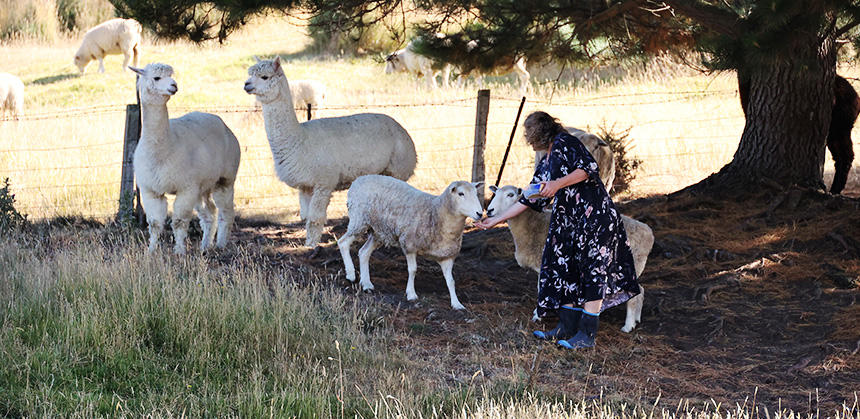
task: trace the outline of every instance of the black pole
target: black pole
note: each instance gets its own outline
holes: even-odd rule
[[[312,104],[307,104],[307,120],[311,120],[312,114]]]
[[[521,100],[514,124],[506,150],[503,157],[496,181],[494,185],[498,187],[502,176],[503,170],[504,169],[515,134],[517,127],[526,98],[524,95]]]

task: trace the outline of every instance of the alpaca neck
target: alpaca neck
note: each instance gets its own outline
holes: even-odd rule
[[[169,117],[166,104],[157,104],[141,103],[141,143],[150,146],[156,146],[160,143],[166,142],[169,134]]]
[[[287,80],[283,77],[283,81],[279,85],[279,91],[276,99],[271,102],[262,105],[263,116],[268,140],[273,154],[277,156],[296,147],[304,138],[304,132],[299,122],[293,107],[293,101]]]

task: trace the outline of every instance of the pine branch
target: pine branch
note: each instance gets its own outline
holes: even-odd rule
[[[739,19],[736,14],[729,12],[717,7],[687,0],[664,0],[664,3],[672,7],[673,10],[685,16],[711,31],[734,38],[739,38],[741,34],[737,24]]]

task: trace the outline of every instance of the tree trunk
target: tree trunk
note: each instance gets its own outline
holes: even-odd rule
[[[786,186],[794,184],[823,188],[822,180],[826,138],[828,133],[834,98],[833,86],[836,67],[836,53],[832,39],[821,41],[813,36],[806,38],[806,44],[794,47],[795,54],[776,60],[767,65],[750,65],[738,70],[739,84],[748,83],[749,97],[745,99],[746,124],[737,150],[732,161],[718,172],[690,188],[694,190],[713,189],[729,191],[746,188],[758,182],[765,181]]]

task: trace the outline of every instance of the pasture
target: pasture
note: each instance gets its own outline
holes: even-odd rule
[[[624,309],[608,311],[598,339],[599,350],[571,354],[531,339],[535,275],[516,266],[507,228],[468,232],[453,272],[465,312],[451,311],[439,268],[419,258],[416,304],[405,301],[406,263],[397,249],[378,250],[371,262],[376,292],[366,295],[345,281],[335,241],[345,230],[345,191],[333,197],[321,253],[310,257],[304,248],[297,193],[276,179],[261,117],[242,87],[255,56],[281,55],[288,78],[322,80],[328,87],[326,102],[316,117],[378,111],[393,116],[410,132],[417,146],[418,166],[410,184],[434,194],[452,180],[470,178],[477,87],[472,83],[446,90],[429,91],[408,75],[386,75],[374,57],[323,57],[305,52],[311,42],[298,22],[273,17],[248,26],[222,46],[156,42],[144,35],[141,64],[161,61],[175,67],[179,92],[168,104],[172,118],[194,109],[218,113],[237,135],[243,151],[236,188],[237,228],[227,250],[180,258],[144,254],[144,233],[109,224],[118,207],[125,105],[135,101],[133,73],[119,71],[122,56],[108,56],[102,75],[93,62],[82,77],[72,64],[76,39],[47,44],[25,40],[0,46],[0,71],[19,75],[28,90],[22,119],[0,121],[0,177],[10,177],[17,208],[36,222],[28,234],[0,239],[0,325],[0,360],[9,367],[0,376],[0,412],[13,416],[99,415],[373,417],[548,417],[697,416],[860,417],[860,336],[856,281],[860,271],[860,214],[856,199],[838,199],[795,188],[777,201],[770,191],[750,191],[750,201],[762,205],[665,196],[714,172],[731,159],[744,125],[733,74],[703,75],[676,65],[659,64],[629,73],[623,81],[582,80],[553,87],[551,69],[536,81],[522,114],[544,109],[572,127],[629,131],[628,155],[643,161],[629,192],[616,198],[624,212],[651,225],[658,239],[642,278],[646,293],[642,325],[630,334],[620,333]],[[509,77],[492,79],[487,148],[487,181],[494,182],[516,113],[519,97]],[[533,154],[518,129],[501,184],[524,184],[530,179]],[[856,162],[844,194],[860,196],[860,175]],[[839,73],[854,78],[860,69],[845,66]]]

